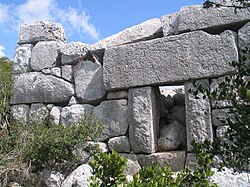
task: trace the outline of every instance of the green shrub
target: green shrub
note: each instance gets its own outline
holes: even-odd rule
[[[99,153],[94,155],[94,159],[90,162],[90,166],[94,169],[93,170],[94,177],[92,177],[92,181],[90,185],[92,187],[113,187],[117,186],[121,184],[125,181],[125,177],[123,173],[124,169],[125,169],[127,160],[114,151],[111,152],[113,153]]]
[[[190,186],[201,187],[199,186],[208,187],[216,187],[217,185],[213,183],[210,183],[209,178],[214,174],[211,170],[212,157],[208,150],[201,150],[199,146],[193,143],[194,150],[197,154],[197,167],[194,171],[187,168],[179,172],[175,178],[173,173],[169,167],[163,167],[155,163],[148,167],[144,167],[134,176],[134,180],[128,184],[125,184],[125,177],[123,173],[124,169],[126,165],[126,159],[122,158],[119,154],[113,151],[109,154],[105,153],[100,153],[94,156],[94,160],[92,160],[90,164],[93,169],[93,175],[90,187],[103,187],[110,186],[115,187],[119,186],[132,187],[161,187],[165,186],[172,187],[185,187]]]
[[[12,62],[7,59],[9,58],[4,57],[0,58],[0,131],[4,128],[8,128],[9,124],[10,111],[10,101],[12,93],[11,89],[12,85]]]
[[[21,123],[12,125],[10,131],[11,135],[4,132],[0,139],[0,159],[1,157],[0,166],[0,184],[7,184],[6,181],[12,181],[19,182],[21,185],[23,179],[27,184],[27,180],[31,180],[37,173],[45,168],[55,171],[59,171],[62,173],[67,174],[82,163],[80,161],[73,153],[76,148],[81,146],[87,149],[86,144],[87,141],[96,141],[100,134],[103,128],[102,123],[96,118],[91,115],[85,115],[81,122],[73,124],[68,127],[48,123],[24,124]]]

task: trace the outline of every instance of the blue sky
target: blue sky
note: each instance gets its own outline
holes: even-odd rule
[[[42,20],[58,22],[62,24],[65,30],[67,38],[67,42],[74,41],[80,41],[86,43],[92,43],[116,33],[124,29],[140,23],[149,19],[160,17],[163,15],[179,11],[180,7],[189,5],[202,4],[204,0],[0,0],[0,56],[4,55],[11,59],[14,57],[14,51],[16,44],[18,35],[19,25],[26,23],[30,23],[38,20]]]

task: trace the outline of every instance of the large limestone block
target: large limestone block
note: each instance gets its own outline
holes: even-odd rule
[[[88,50],[89,46],[90,45],[79,42],[72,42],[70,43],[65,45],[61,47],[60,51],[61,55],[61,62],[63,65],[68,64],[75,64],[81,61],[85,60],[88,54]]]
[[[132,151],[135,153],[154,153],[157,149],[157,141],[159,133],[159,108],[157,104],[157,92],[155,88],[151,87],[142,87],[140,88],[135,88],[129,89],[129,102],[128,106],[129,112],[129,137],[131,145]]]
[[[186,132],[185,128],[180,122],[176,121],[173,122],[167,125],[164,125],[160,130],[160,137],[158,140],[158,149],[161,151],[175,150],[176,149],[182,144],[185,145],[186,143]]]
[[[127,100],[123,99],[121,100],[115,100],[103,101],[101,104],[94,108],[93,113],[96,116],[103,122],[104,126],[104,130],[100,138],[98,139],[101,141],[106,141],[111,138],[113,137],[125,135],[127,133],[128,125],[128,120],[127,122],[128,115],[128,111]]]
[[[235,33],[227,30],[219,35],[211,35],[201,31],[196,31],[175,36],[171,36],[154,40],[125,45],[106,49],[104,57],[104,83],[108,89],[113,89],[124,88],[147,85],[152,85],[182,83],[191,78],[198,78],[218,76],[232,71],[232,67],[228,63],[234,60],[237,60],[238,56],[237,48],[235,38]]]
[[[30,71],[30,64],[31,54],[33,46],[32,44],[26,44],[22,45],[18,45],[16,49],[15,50],[14,60],[12,72],[14,74],[26,73],[26,72]]]
[[[30,64],[31,69],[37,71],[39,71],[46,68],[50,68],[54,67],[59,64],[58,57],[59,59],[59,51],[60,45],[61,47],[63,43],[62,42],[54,41],[41,41],[43,42],[38,42],[33,49],[32,52]]]
[[[169,166],[172,170],[174,172],[180,171],[180,170],[184,169],[186,157],[186,152],[184,151],[169,151],[171,152],[153,153],[155,154],[145,155],[138,155],[139,164],[142,166],[150,166],[154,162],[158,163],[161,166]]]
[[[170,21],[168,21],[169,17],[162,17],[162,21],[166,23],[167,24],[174,25],[174,31],[170,31],[175,34],[178,33],[189,32],[187,31],[204,30],[210,32],[217,32],[215,33],[222,31],[231,27],[233,29],[239,25],[249,20],[250,20],[250,13],[248,9],[237,9],[237,13],[235,12],[235,8],[228,8],[223,7],[219,8],[207,8],[209,9],[201,8],[194,8],[187,11],[183,11],[179,13]],[[169,29],[163,29],[164,35],[165,36],[169,35]],[[167,26],[164,27],[167,28]]]
[[[77,64],[74,69],[74,76],[76,91],[76,96],[84,103],[90,103],[97,104],[101,102],[105,96],[106,94],[106,90],[104,86],[103,79],[103,68],[101,65],[94,63],[90,61],[84,61]]]
[[[161,20],[159,18],[155,18],[146,21],[142,23],[126,29],[120,32],[95,43],[94,46],[96,46],[102,48],[106,48],[114,46],[116,46],[124,44],[147,40],[162,36]]]
[[[75,104],[75,105],[64,107],[63,107],[61,112],[60,123],[63,125],[68,126],[74,123],[80,122],[84,117],[84,113],[86,115],[91,115],[92,111],[93,113],[94,106],[87,104],[82,105],[78,104]]]
[[[28,105],[22,104],[20,105],[15,105],[11,106],[11,121],[14,122],[24,122],[24,123],[28,121],[28,114],[30,106]]]
[[[18,44],[24,44],[28,43],[30,44],[34,44],[40,41],[51,41],[60,40],[64,42],[66,41],[66,38],[64,30],[61,24],[48,22],[39,21],[32,24],[29,24],[21,25],[19,33]]]
[[[14,77],[14,81],[13,90],[14,93],[12,102],[13,104],[26,103],[63,103],[68,102],[68,101],[73,94],[74,96],[74,89],[73,85],[59,78],[49,75],[44,75],[41,73],[35,72],[31,72],[29,73],[25,73]]]
[[[195,96],[191,93],[189,93],[189,89],[195,90],[191,82],[187,82],[185,84],[185,88],[186,116],[186,120],[187,142],[187,150],[190,151],[192,150],[191,142],[194,140],[197,142],[202,142],[206,139],[211,140],[213,140],[213,132],[211,116],[211,108],[209,99],[204,99],[202,98],[202,94],[198,95],[201,99],[195,99]],[[209,84],[208,80],[203,80],[198,82],[196,82],[202,84],[203,86],[207,88]]]

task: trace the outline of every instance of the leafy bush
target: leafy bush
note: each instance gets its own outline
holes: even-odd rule
[[[12,93],[11,89],[12,85],[12,63],[8,58],[4,57],[0,58],[0,130],[9,126],[10,108],[10,101]]]
[[[54,171],[59,171],[66,174],[80,164],[80,160],[72,153],[78,146],[86,146],[86,142],[90,140],[95,141],[99,136],[103,127],[102,123],[91,115],[85,115],[81,122],[73,124],[69,127],[63,127],[65,126],[46,123],[26,124],[18,124],[12,125],[10,130],[11,134],[10,136],[6,131],[0,138],[0,159],[1,157],[0,166],[0,184],[7,184],[7,181],[13,180],[21,184],[23,179],[26,182],[31,179],[31,176],[36,176],[36,172],[43,170],[44,168],[53,170]]]
[[[110,186],[115,187],[119,186],[132,187],[141,187],[148,186],[146,187],[165,186],[173,187],[188,186],[194,186],[201,187],[199,186],[209,187],[216,187],[216,184],[210,183],[209,178],[214,174],[211,170],[212,157],[208,150],[200,150],[200,146],[193,144],[195,148],[194,152],[198,153],[196,158],[197,160],[197,167],[194,171],[187,168],[179,172],[175,178],[173,175],[173,173],[169,167],[164,167],[160,166],[156,163],[154,163],[149,167],[144,167],[134,176],[134,180],[128,184],[125,184],[125,177],[123,173],[124,169],[126,165],[126,159],[122,158],[119,154],[113,151],[113,152],[109,154],[105,153],[100,153],[94,156],[94,160],[91,161],[90,165],[92,166],[94,175],[91,182],[91,187],[105,187]]]
[[[90,185],[92,187],[106,187],[110,186],[114,187],[119,185],[123,183],[125,181],[125,177],[123,173],[124,169],[125,169],[127,160],[114,151],[111,151],[113,152],[109,154],[105,153],[99,153],[95,155],[94,154],[94,159],[90,162],[90,166],[94,169],[93,170],[94,177],[92,177],[92,181]]]

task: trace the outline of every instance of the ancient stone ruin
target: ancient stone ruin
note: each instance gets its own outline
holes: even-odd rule
[[[233,72],[228,62],[238,59],[240,48],[250,44],[250,11],[246,9],[240,9],[235,13],[235,8],[215,8],[205,9],[197,6],[183,8],[180,12],[167,15],[141,23],[91,45],[78,42],[66,43],[66,37],[62,26],[56,23],[40,22],[21,26],[15,54],[13,71],[14,83],[14,95],[12,101],[12,120],[41,120],[49,116],[55,123],[67,126],[79,120],[84,113],[92,113],[102,120],[105,125],[105,129],[99,140],[103,151],[115,150],[129,159],[130,167],[127,171],[130,175],[137,172],[141,166],[148,165],[155,161],[163,165],[171,166],[174,171],[182,170],[186,163],[192,162],[191,145],[191,140],[202,141],[206,138],[212,140],[216,136],[222,136],[226,127],[218,121],[217,116],[224,116],[230,106],[229,102],[218,102],[207,99],[196,99],[188,91],[192,86],[190,79],[196,80],[208,88],[215,89],[222,77]],[[184,93],[170,93],[164,94],[164,89],[159,90],[159,86],[173,86],[176,85],[184,85]]]

